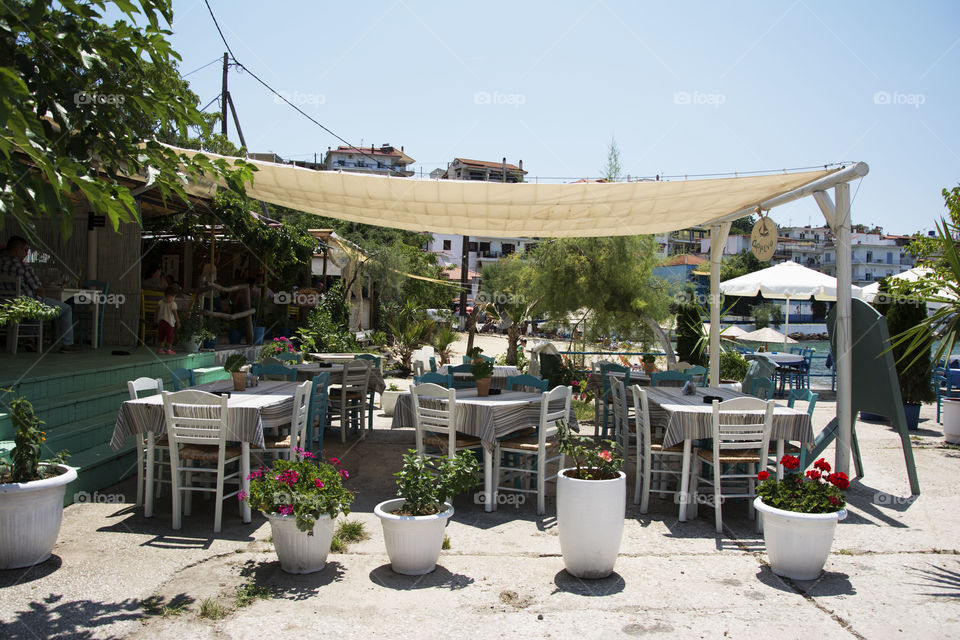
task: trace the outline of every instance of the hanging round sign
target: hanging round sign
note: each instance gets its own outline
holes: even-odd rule
[[[758,260],[765,262],[770,260],[773,256],[775,252],[778,238],[778,231],[776,223],[767,216],[762,215],[755,224],[752,230],[750,244],[752,252]]]

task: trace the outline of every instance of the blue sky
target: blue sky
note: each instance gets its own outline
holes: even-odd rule
[[[890,234],[929,229],[944,210],[940,190],[960,183],[960,31],[960,2],[588,2],[464,3],[403,1],[342,3],[209,0],[236,58],[316,119],[351,143],[403,145],[425,174],[457,157],[523,162],[530,179],[600,176],[611,138],[617,139],[625,176],[684,175],[816,166],[831,162],[861,160],[870,164],[870,175],[852,186],[854,223],[881,224]],[[241,70],[230,70],[230,89],[251,151],[272,151],[288,159],[311,159],[339,141],[285,105]],[[202,0],[174,0],[173,46],[181,55],[185,75],[222,55],[224,48]],[[822,224],[823,219],[811,198],[771,212],[778,224]],[[220,90],[220,64],[214,64],[187,77],[205,105]]]

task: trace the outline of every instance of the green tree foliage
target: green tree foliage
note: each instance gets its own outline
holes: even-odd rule
[[[15,219],[30,235],[35,217],[59,218],[64,237],[72,231],[72,197],[83,196],[97,213],[108,217],[115,229],[120,222],[138,219],[136,206],[129,188],[119,182],[124,173],[151,174],[154,189],[164,198],[175,196],[187,200],[183,176],[194,177],[205,171],[222,177],[236,190],[252,177],[253,167],[241,161],[235,165],[198,155],[190,158],[160,144],[159,139],[186,138],[190,127],[204,124],[195,99],[178,76],[178,56],[167,40],[173,12],[169,0],[99,0],[47,2],[40,0],[10,0],[0,5],[0,112],[6,124],[0,144],[0,220]],[[105,25],[102,14],[111,5],[124,17]]]
[[[751,314],[753,318],[755,327],[757,329],[765,328],[771,325],[780,326],[784,319],[783,312],[779,305],[769,302],[756,305],[751,308]]]
[[[609,146],[606,164],[602,172],[603,179],[608,182],[617,182],[621,177],[622,169],[620,157],[620,150],[614,138],[612,138]]]
[[[688,297],[677,306],[676,321],[677,359],[695,365],[704,365],[708,363],[704,351],[704,328],[699,309],[696,304],[692,301],[692,297]]]
[[[924,236],[917,234],[908,247],[908,251],[917,258],[917,262],[933,269],[941,279],[949,276],[949,264],[943,252],[943,240],[942,233],[932,236]],[[960,227],[960,185],[950,190],[943,188],[942,193],[947,211],[947,216],[943,222],[946,227],[955,231]]]
[[[503,326],[507,326],[508,345],[506,355],[506,365],[517,365],[517,347],[523,321],[530,319],[536,312],[540,298],[537,292],[538,273],[535,265],[520,254],[514,254],[484,267],[482,296],[488,304],[487,310],[497,316]]]
[[[925,327],[918,345],[918,356],[911,360],[906,359],[908,346],[905,342],[894,343],[893,353],[903,403],[914,404],[933,401],[936,397],[931,382],[931,366],[930,349],[934,338],[929,327]],[[915,327],[922,327],[927,318],[926,303],[922,298],[893,295],[887,295],[883,283],[877,295],[878,302],[875,306],[886,318],[889,332],[893,336],[904,333]]]
[[[745,250],[737,254],[728,257],[723,260],[721,267],[720,280],[721,282],[770,267],[770,262],[762,262],[756,258],[753,253]]]
[[[752,215],[749,215],[732,221],[729,233],[739,235],[746,234],[750,234],[756,222],[756,218]]]

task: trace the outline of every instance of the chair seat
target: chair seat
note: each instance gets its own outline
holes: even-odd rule
[[[464,448],[478,447],[482,445],[481,439],[470,436],[464,436],[457,433],[455,446],[459,449]],[[424,438],[424,444],[441,449],[445,449],[448,445],[449,441],[446,436],[440,436],[433,434],[427,434]]]
[[[522,437],[501,441],[500,446],[501,450],[510,450],[535,452],[539,450],[539,438],[535,435],[531,435]],[[558,448],[559,444],[555,441],[548,441],[545,446],[548,450]]]
[[[650,450],[654,452],[664,452],[679,453],[683,453],[683,443],[673,445],[673,446],[666,448],[663,447],[662,443],[651,443]]]
[[[285,437],[279,438],[265,439],[264,448],[267,449],[285,449],[291,446],[290,436],[288,433]]]
[[[218,462],[219,451],[218,447],[214,445],[202,445],[188,444],[182,446],[179,452],[179,457],[183,459],[187,459],[204,462]],[[228,445],[224,451],[224,456],[225,460],[238,457],[242,454],[242,448],[238,445]]]
[[[732,449],[720,451],[719,463],[760,463],[761,459],[757,454],[756,450],[748,449],[744,450]],[[698,456],[709,462],[714,462],[714,455],[712,450],[698,450]]]

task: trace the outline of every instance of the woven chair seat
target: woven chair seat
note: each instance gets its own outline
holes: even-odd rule
[[[187,459],[204,462],[218,462],[219,451],[218,447],[213,445],[202,445],[188,444],[182,446],[179,451],[179,457],[182,459]],[[228,459],[239,457],[243,451],[239,445],[230,445],[225,448],[224,457]]]
[[[719,462],[732,464],[737,463],[762,463],[761,459],[757,454],[756,450],[750,449],[743,450],[733,449],[728,450],[724,450],[720,452]],[[698,456],[709,462],[714,462],[714,455],[712,450],[698,450]]]
[[[291,447],[290,435],[288,434],[282,438],[277,438],[265,439],[264,448],[267,449],[285,449]]]
[[[651,451],[662,452],[683,453],[683,443],[673,445],[673,446],[666,448],[663,447],[662,443],[651,443],[650,447]]]
[[[462,448],[479,447],[483,444],[479,438],[457,434],[455,446],[459,449]],[[431,434],[427,434],[423,440],[426,445],[442,449],[446,449],[449,442],[448,437]]]
[[[501,441],[500,446],[501,450],[511,450],[535,452],[539,450],[539,436],[533,435]],[[555,441],[546,441],[546,449],[550,450],[558,448],[559,444]]]

